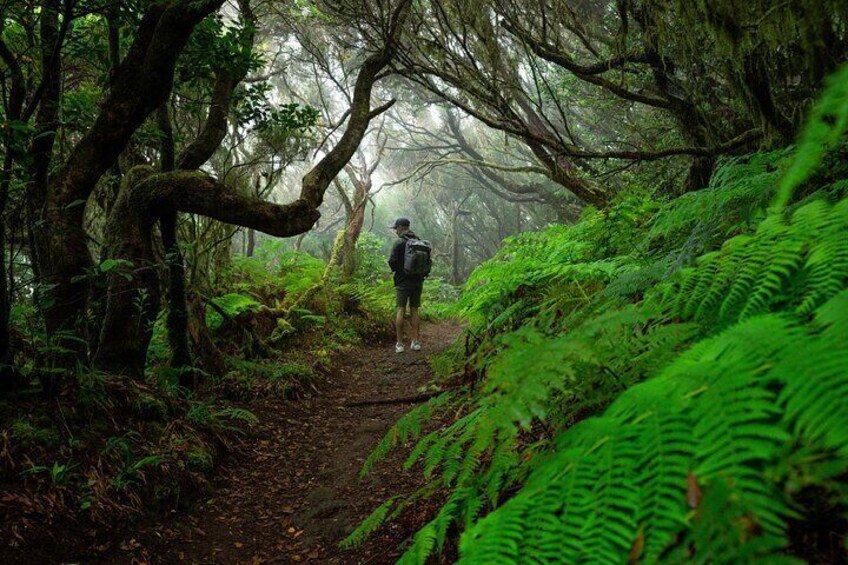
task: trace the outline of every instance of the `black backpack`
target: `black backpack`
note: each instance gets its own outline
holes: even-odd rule
[[[431,256],[432,248],[431,244],[427,241],[414,238],[406,238],[406,244],[404,260],[404,273],[408,275],[425,277],[429,274],[432,267],[432,260]]]

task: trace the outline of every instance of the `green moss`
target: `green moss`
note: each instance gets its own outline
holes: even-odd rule
[[[55,446],[61,443],[62,439],[58,431],[51,427],[40,427],[34,424],[28,419],[19,419],[10,426],[11,438],[25,448],[39,446],[48,447]]]
[[[208,473],[212,471],[214,464],[213,456],[205,447],[197,445],[190,448],[186,453],[186,464],[189,469],[197,472]]]
[[[209,328],[213,330],[218,330],[224,325],[225,321],[220,312],[224,312],[229,318],[234,318],[246,312],[258,309],[261,305],[256,299],[251,296],[241,294],[231,293],[215,298],[212,300],[218,309],[208,306],[206,312],[206,323]]]
[[[145,393],[141,393],[135,399],[133,403],[133,409],[140,417],[146,420],[159,421],[165,421],[168,417],[168,407],[166,403],[160,399],[152,395]]]
[[[276,374],[280,378],[300,379],[303,380],[314,377],[315,373],[312,367],[302,363],[292,362],[290,363],[284,363],[278,366]]]

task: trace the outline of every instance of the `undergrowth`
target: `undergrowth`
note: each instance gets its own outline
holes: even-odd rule
[[[363,269],[354,278],[343,283],[337,270],[309,254],[284,251],[278,243],[258,247],[255,257],[235,257],[227,270],[220,274],[211,293],[202,297],[201,326],[189,330],[207,335],[222,363],[220,373],[194,368],[201,386],[191,394],[178,386],[183,367],[172,367],[164,314],[155,322],[145,378],[136,380],[100,373],[81,366],[75,374],[75,401],[65,403],[59,413],[47,408],[33,390],[24,390],[12,403],[0,405],[0,537],[21,550],[36,542],[31,532],[45,532],[32,524],[49,521],[51,531],[65,543],[92,543],[83,537],[87,531],[105,531],[144,509],[170,510],[208,491],[208,479],[223,456],[242,442],[258,422],[248,402],[269,395],[295,401],[331,368],[333,356],[361,343],[387,341],[392,335],[394,297],[383,251],[372,249],[367,261],[374,269]],[[16,311],[16,326],[34,351],[47,347],[43,328],[29,321],[33,312]],[[432,297],[430,317],[438,314],[438,300]],[[443,284],[432,281],[434,290]]]
[[[458,562],[465,564],[580,563],[753,563],[836,562],[845,559],[845,520],[820,521],[817,515],[844,516],[848,503],[844,480],[848,471],[848,180],[844,165],[848,72],[844,69],[831,82],[796,148],[736,157],[721,163],[709,187],[668,202],[640,186],[624,192],[608,211],[587,210],[575,226],[560,225],[510,238],[495,257],[475,270],[456,309],[467,321],[466,338],[474,347],[452,369],[452,390],[405,415],[382,440],[362,469],[365,474],[393,448],[410,447],[405,467],[421,469],[432,493],[444,497],[440,511],[410,541],[400,563],[423,564],[460,532]],[[353,547],[422,492],[406,499],[394,495],[344,541]],[[811,521],[822,525],[815,532],[801,525]],[[448,423],[433,429],[436,414]]]

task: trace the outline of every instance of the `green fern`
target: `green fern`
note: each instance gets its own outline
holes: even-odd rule
[[[234,318],[246,312],[254,310],[260,307],[260,303],[253,297],[242,294],[230,293],[211,299],[218,308],[207,307],[206,314],[206,323],[212,330],[216,330],[222,327],[226,321],[221,313],[222,312],[230,318]]]
[[[727,160],[718,171],[710,188],[666,204],[641,204],[637,195],[625,193],[607,214],[589,210],[576,226],[559,226],[509,239],[495,258],[475,270],[457,307],[480,344],[469,360],[479,376],[473,391],[442,407],[444,424],[424,434],[412,423],[431,413],[426,408],[386,436],[373,457],[414,439],[405,467],[419,467],[431,487],[448,491],[439,513],[413,539],[401,563],[423,563],[444,547],[451,524],[461,531],[460,563],[619,563],[623,562],[788,563],[789,523],[802,518],[801,487],[830,485],[848,469],[848,277],[848,199],[828,187],[783,211],[764,211],[791,153],[780,151]],[[831,489],[843,508],[848,502],[844,488]]]
[[[774,482],[764,480],[763,468],[776,467],[793,437],[803,438],[803,444],[819,446],[821,454],[848,449],[848,370],[848,355],[844,335],[848,335],[848,291],[822,309],[828,322],[819,322],[826,331],[807,329],[774,313],[754,318],[694,347],[658,376],[625,392],[600,418],[588,420],[562,433],[556,456],[536,470],[516,497],[481,521],[463,537],[461,563],[523,563],[523,556],[554,556],[545,563],[618,562],[640,544],[644,561],[654,562],[673,545],[679,532],[697,534],[686,509],[687,477],[709,493],[711,489],[732,488],[734,495],[720,503],[729,504],[749,522],[735,525],[738,538],[742,527],[762,532],[763,541],[751,555],[770,559],[785,546],[785,521],[795,515],[780,486],[781,476]],[[734,536],[726,536],[704,544],[705,554],[694,556],[697,562],[713,562],[717,555],[734,555],[742,562],[749,562],[743,547],[719,547]],[[834,459],[831,455],[809,463],[814,475],[817,467],[837,466],[843,472],[848,469],[848,457]],[[499,548],[493,537],[521,540],[516,547]],[[550,553],[550,547],[561,547],[560,557]],[[516,531],[504,532],[504,524],[510,524]],[[536,528],[545,523],[544,536]],[[550,522],[555,516],[561,527]]]
[[[257,424],[259,420],[253,413],[246,409],[235,407],[229,407],[217,409],[210,402],[200,402],[192,404],[186,414],[186,419],[196,425],[207,428],[214,431],[225,430],[237,432],[243,432],[242,425],[251,426]]]
[[[681,271],[674,291],[665,291],[670,300],[666,301],[676,314],[687,319],[693,319],[705,325],[719,324],[725,325],[766,312],[780,310],[790,305],[800,313],[808,313],[843,288],[848,280],[848,239],[844,235],[848,229],[848,199],[833,205],[820,200],[809,203],[796,210],[789,222],[776,215],[766,219],[752,236],[738,236],[727,241],[721,250],[701,257],[695,267]]]
[[[838,232],[845,227],[843,202],[832,205],[817,200],[799,208],[789,220],[772,216],[753,235],[733,237],[720,251],[703,256],[694,267],[680,272],[671,282],[649,290],[642,305],[611,309],[606,292],[581,303],[580,312],[563,317],[568,332],[550,334],[524,326],[497,339],[476,402],[451,424],[421,437],[405,465],[410,467],[421,461],[423,474],[451,489],[450,501],[414,541],[402,562],[419,563],[444,544],[448,522],[472,528],[463,541],[463,556],[469,563],[578,562],[617,562],[635,550],[648,563],[675,551],[674,540],[719,534],[707,528],[701,534],[686,503],[687,481],[704,486],[730,481],[734,509],[753,521],[765,542],[722,548],[706,545],[704,562],[712,555],[752,555],[767,559],[785,545],[785,524],[795,513],[777,485],[762,482],[762,467],[774,464],[797,431],[785,423],[784,412],[799,421],[811,438],[834,428],[831,414],[846,407],[817,405],[808,411],[789,406],[780,393],[816,379],[776,383],[777,367],[791,358],[807,361],[802,351],[832,348],[832,342],[813,347],[813,341],[836,330],[807,329],[795,319],[770,313],[835,299],[833,289],[845,288],[845,276],[811,274],[821,261],[804,260],[821,249],[842,254]],[[675,316],[692,317],[705,329],[729,328],[675,359],[676,351],[697,335],[690,324],[669,324],[665,309]],[[568,428],[589,405],[595,413],[618,396],[602,416]],[[551,427],[566,429],[554,445],[540,432]],[[391,433],[379,453],[413,436]],[[498,510],[505,492],[523,483],[522,492]],[[823,446],[843,450],[846,438],[838,434]],[[562,302],[553,296],[540,302],[538,312]],[[825,380],[822,386],[832,391],[844,385],[839,381]],[[830,301],[822,311],[839,320]],[[836,400],[817,389],[812,397]],[[493,509],[485,518],[474,526],[476,516]],[[659,376],[637,383],[667,365]],[[818,423],[813,415],[831,419]]]
[[[360,546],[368,537],[372,533],[378,529],[386,520],[395,504],[397,497],[391,497],[378,507],[364,520],[358,525],[356,529],[347,536],[339,545],[344,549],[354,548]]]
[[[396,565],[424,565],[429,557],[434,551],[437,541],[438,534],[436,522],[438,518],[427,524],[418,531],[413,538],[411,547],[407,549],[398,561]]]
[[[686,194],[668,203],[656,215],[651,223],[649,235],[654,245],[665,240],[670,246],[679,241],[684,241],[684,250],[700,253],[707,249],[716,238],[725,238],[734,231],[754,225],[763,217],[763,211],[774,193],[774,189],[780,178],[782,169],[788,161],[792,154],[788,149],[766,153],[758,153],[725,159],[713,175],[707,188]]]
[[[428,421],[440,408],[452,400],[452,395],[447,393],[433,398],[427,402],[409,412],[399,419],[373,450],[366,459],[361,470],[361,476],[368,474],[375,464],[381,460],[395,447],[411,439],[416,439],[420,437],[424,422]]]
[[[836,146],[848,126],[848,65],[844,65],[830,78],[818,102],[814,107],[801,136],[794,161],[781,182],[774,204],[778,208],[783,208],[790,200],[796,188],[806,180],[819,166],[826,152]]]

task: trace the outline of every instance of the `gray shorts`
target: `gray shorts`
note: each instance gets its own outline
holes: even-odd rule
[[[413,289],[399,288],[395,288],[396,294],[396,306],[399,308],[404,308],[408,305],[412,308],[417,308],[421,306],[422,288]]]

